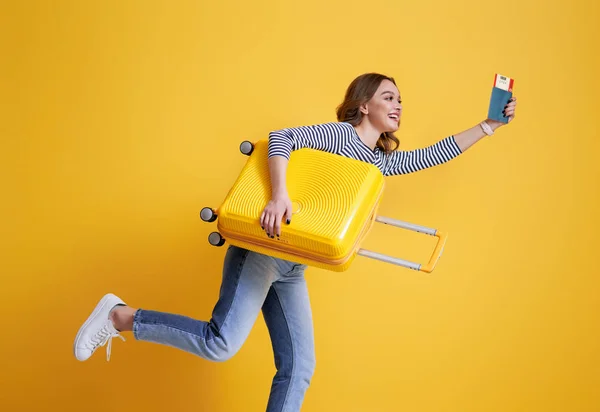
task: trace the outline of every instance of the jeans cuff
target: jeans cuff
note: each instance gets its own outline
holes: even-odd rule
[[[143,309],[137,309],[135,313],[134,312],[133,322],[133,326],[132,331],[135,339],[137,340],[141,339],[139,337],[139,327],[141,322],[142,310]]]

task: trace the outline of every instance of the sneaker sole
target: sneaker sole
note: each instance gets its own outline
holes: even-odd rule
[[[110,301],[114,302],[113,306],[120,303],[125,304],[122,300],[112,293],[108,293],[99,301],[95,308],[80,328],[75,338],[73,346],[73,353],[76,358],[81,361],[87,360],[85,359],[79,359],[77,356],[77,348],[80,338],[84,331],[89,325],[96,317],[105,307]]]

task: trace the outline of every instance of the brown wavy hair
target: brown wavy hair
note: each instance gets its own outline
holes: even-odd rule
[[[388,80],[396,85],[394,78],[377,73],[366,73],[355,78],[347,88],[343,102],[336,109],[337,118],[339,122],[347,122],[355,126],[359,125],[362,121],[363,115],[360,110],[360,106],[368,102],[374,95],[383,80]],[[389,154],[398,148],[400,143],[398,138],[392,132],[383,132],[380,136],[377,142],[376,146],[386,154]]]

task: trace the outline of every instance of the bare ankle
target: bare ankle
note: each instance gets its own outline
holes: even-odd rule
[[[128,306],[119,305],[112,309],[110,313],[109,317],[112,322],[114,327],[120,332],[125,331],[131,331],[133,327],[133,320],[136,310]]]

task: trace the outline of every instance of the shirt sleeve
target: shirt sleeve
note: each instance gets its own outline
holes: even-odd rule
[[[269,133],[268,151],[268,157],[277,156],[282,156],[289,160],[291,152],[303,148],[310,148],[338,154],[351,136],[352,131],[352,127],[349,123],[336,122],[313,125],[289,128],[273,131]]]
[[[384,155],[385,160],[383,174],[389,176],[411,173],[442,164],[447,162],[461,154],[462,152],[455,140],[454,136],[450,136],[428,147],[410,151],[394,151],[387,157]]]

